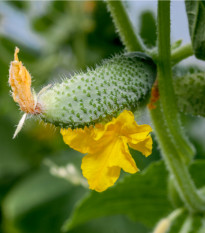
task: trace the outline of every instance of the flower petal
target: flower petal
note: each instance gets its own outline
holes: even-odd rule
[[[149,135],[142,141],[138,142],[135,144],[128,142],[129,146],[134,149],[139,151],[144,155],[147,157],[148,156],[152,153],[152,146],[153,142],[151,136]]]
[[[100,153],[100,154],[95,155],[91,155],[89,154],[83,157],[81,168],[82,169],[84,177],[88,179],[89,188],[95,190],[99,192],[106,190],[106,189],[114,184],[120,175],[120,170],[122,170],[118,167],[108,167],[107,164],[107,156]]]
[[[11,87],[13,92],[12,94],[14,101],[18,103],[22,111],[27,112],[25,113],[30,113],[34,114],[39,113],[40,109],[35,109],[36,107],[34,96],[32,92],[31,91],[31,77],[29,73],[26,68],[22,65],[22,62],[18,60],[18,55],[19,49],[17,48],[16,47],[14,57],[14,61],[11,62],[9,73],[9,83]]]
[[[117,118],[120,123],[121,121],[121,135],[125,136],[128,140],[128,142],[136,144],[137,142],[145,140],[147,136],[152,130],[150,126],[148,125],[138,125],[135,120],[134,117],[133,113],[129,111],[123,111],[119,116],[118,118]]]
[[[151,136],[148,135],[151,130],[151,127],[147,125],[139,125],[135,122],[133,113],[128,111],[123,111],[117,118],[113,118],[113,120],[105,125],[101,124],[96,124],[95,127],[91,127],[82,129],[69,130],[62,129],[61,133],[65,142],[71,147],[83,153],[89,153],[83,158],[81,167],[85,178],[87,178],[90,188],[99,192],[103,191],[114,184],[119,177],[121,168],[126,172],[135,173],[139,170],[136,165],[135,162],[130,153],[127,144],[131,147],[140,151],[147,157],[151,152],[152,146],[152,141]]]
[[[127,133],[126,136],[127,140],[128,138],[128,143],[136,144],[141,141],[143,141],[147,138],[148,134],[152,131],[151,127],[148,125],[138,125],[136,124],[135,128],[136,132],[135,130],[136,133],[129,133],[131,134]]]
[[[84,129],[78,129],[72,130],[71,128],[65,129],[61,129],[61,131],[60,131],[63,137],[64,142],[72,148],[84,154],[90,152],[92,147],[95,142],[93,139],[93,134],[94,132],[91,127],[89,128],[85,127]]]
[[[114,119],[106,125],[105,130],[114,130],[120,134],[121,136],[125,136],[130,142],[135,144],[136,143],[145,139],[146,139],[147,135],[152,131],[152,129],[149,125],[143,124],[145,125],[138,125],[135,120],[134,117],[133,113],[130,111],[125,110],[115,119]]]
[[[117,166],[121,168],[126,172],[131,173],[135,173],[139,170],[136,165],[136,164],[129,151],[126,138],[122,137],[119,137],[118,141],[117,139],[114,145],[113,144],[111,149],[110,147],[110,151],[112,148],[112,153],[110,153],[109,164],[110,168],[112,166]]]
[[[81,167],[83,171],[83,174],[87,179],[91,189],[98,191],[103,191],[107,188],[113,185],[119,176],[120,174],[120,170],[122,167],[124,171],[131,173],[135,173],[139,170],[136,166],[135,162],[129,152],[126,142],[123,138],[119,138],[114,140],[109,144],[105,147],[101,147],[98,153],[94,154],[89,154],[84,157],[82,163]]]

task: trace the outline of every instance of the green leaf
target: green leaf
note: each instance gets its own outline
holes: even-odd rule
[[[192,218],[192,226],[190,230],[190,233],[192,233],[199,232],[200,230],[203,225],[204,218],[202,216],[198,215],[194,215]]]
[[[189,25],[189,31],[192,42],[193,47],[194,51],[196,57],[202,60],[205,60],[205,29],[204,25],[205,19],[205,2],[201,0],[186,0],[185,3],[186,7],[186,11],[188,19]]]
[[[195,232],[199,233],[201,228],[203,227],[203,220],[204,222],[203,216],[197,215],[188,215],[187,213],[187,216],[183,223],[182,222],[180,230],[174,232],[185,233],[197,233]],[[168,233],[172,233],[174,231],[171,231]]]
[[[29,176],[13,188],[10,192],[6,197],[3,203],[3,224],[5,232],[16,233],[16,232],[27,233],[44,233],[46,232],[59,233],[62,225],[66,218],[70,213],[73,207],[77,200],[81,198],[86,190],[79,186],[75,186],[63,179],[57,178],[49,174],[48,169],[42,169]]]
[[[171,50],[174,50],[180,47],[182,43],[182,40],[178,40],[174,42],[171,46]]]
[[[169,231],[169,233],[173,233],[177,232],[184,233],[200,233],[204,232],[205,226],[205,221],[204,216],[200,214],[196,214],[191,216],[190,217],[189,212],[186,211],[173,222],[171,227]],[[204,185],[205,173],[204,175],[205,164],[205,160],[197,160],[195,161],[194,161],[189,170],[195,184],[198,189],[203,187]],[[203,188],[200,193],[203,194],[205,193]]]
[[[14,233],[18,232],[25,233],[44,233],[46,232],[59,233],[61,228],[62,224],[68,216],[77,200],[79,200],[84,195],[85,190],[79,187],[73,186],[63,179],[59,179],[50,175],[46,169],[42,168],[42,169],[29,175],[15,186],[7,196],[3,204],[3,213],[4,219],[3,223],[5,232]],[[119,215],[115,216],[111,216],[102,218],[90,223],[86,223],[71,230],[70,233],[97,233],[105,233],[103,232],[111,233],[115,232],[122,233],[126,231],[130,233],[140,232],[141,233],[147,233],[148,229],[140,223],[133,222],[125,216]],[[68,163],[73,165],[75,168],[80,170],[80,165],[82,157],[80,153],[70,150],[71,151],[62,152],[56,157],[50,157],[50,163],[55,168],[59,167],[62,173],[62,167],[66,168]]]
[[[80,225],[96,218],[117,214],[123,214],[129,216],[135,221],[147,225],[148,227],[152,227],[162,218],[168,215],[172,209],[167,196],[167,181],[168,175],[162,162],[156,162],[151,165],[143,173],[127,176],[120,182],[117,185],[102,193],[91,192],[88,197],[87,197],[79,203],[73,214],[64,226],[64,230],[74,229]],[[190,172],[197,187],[200,188],[204,185],[204,178],[205,160],[197,160],[190,166]],[[172,225],[170,232],[178,232],[189,212],[186,212],[178,218]],[[196,229],[195,222],[198,222],[199,217],[195,214],[193,217],[193,225],[192,230]]]
[[[139,223],[135,222],[131,220],[125,216],[119,215],[115,216],[109,216],[98,219],[94,221],[89,222],[76,227],[75,228],[70,230],[69,233],[97,233],[126,233],[124,232],[134,233],[138,232],[139,233],[150,233],[150,229],[147,229],[146,227]]]
[[[191,166],[189,170],[191,174],[195,184],[198,189],[203,187],[205,184],[204,182],[205,178],[205,172],[204,174],[205,166],[205,160],[196,160]]]
[[[150,227],[154,226],[157,221],[161,218],[167,216],[172,209],[170,202],[168,201],[166,185],[167,181],[167,172],[163,163],[162,162],[158,162],[152,164],[148,169],[141,173],[138,173],[134,175],[126,176],[120,183],[119,181],[117,185],[102,193],[93,192],[80,203],[75,210],[70,220],[64,225],[64,229],[67,230],[77,226],[90,220],[95,218],[117,214],[122,214],[126,215],[130,217],[135,221],[137,221]]]
[[[175,220],[174,221],[171,226],[168,232],[171,233],[177,233],[175,232],[182,233],[203,233],[205,228],[205,220],[203,216],[198,214],[192,215],[191,215],[186,211]]]
[[[157,35],[156,20],[154,15],[153,12],[148,10],[141,13],[140,18],[140,35],[143,40],[144,43],[150,48],[156,46]]]
[[[188,215],[187,212],[185,212],[182,214],[173,221],[168,232],[171,233],[176,233],[176,232],[178,233],[180,231],[182,224],[183,226],[184,221]]]

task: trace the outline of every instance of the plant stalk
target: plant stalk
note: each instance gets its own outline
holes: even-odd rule
[[[183,131],[181,122],[177,107],[176,102],[172,80],[171,60],[170,37],[170,1],[158,1],[158,61],[158,76],[159,90],[161,102],[162,107],[165,120],[170,133],[170,137],[172,141],[180,155],[180,156],[185,163],[189,163],[193,157],[194,153],[194,149]]]
[[[109,0],[107,0],[107,5],[113,19],[114,24],[119,35],[128,52],[135,51],[139,51],[144,52],[145,50],[144,46],[140,39],[137,35],[134,30],[131,22],[125,9],[121,0],[117,1]]]
[[[198,193],[195,186],[189,173],[188,168],[182,161],[177,151],[169,137],[169,133],[166,129],[166,122],[163,115],[163,110],[159,100],[157,103],[157,108],[151,111],[150,110],[152,121],[154,124],[154,131],[159,143],[162,152],[162,156],[172,177],[173,177],[174,183],[179,194],[185,205],[190,212],[205,212],[205,201]]]
[[[180,119],[178,114],[172,81],[171,64],[170,37],[170,1],[162,1],[158,0],[158,45],[159,51],[158,72],[158,76],[160,99],[158,102],[157,108],[151,111],[151,114],[155,129],[155,132],[159,142],[162,151],[162,155],[169,170],[174,179],[176,188],[187,209],[192,212],[201,212],[205,211],[205,201],[198,193],[189,173],[185,162],[189,161],[193,154],[193,150],[184,134],[182,130]]]
[[[193,49],[191,44],[189,43],[174,50],[171,55],[171,60],[172,66],[173,66],[183,60],[193,55]]]

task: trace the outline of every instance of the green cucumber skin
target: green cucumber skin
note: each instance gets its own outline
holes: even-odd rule
[[[108,60],[106,60],[94,70],[89,70],[85,73],[76,74],[72,78],[63,80],[61,83],[56,83],[49,89],[43,92],[38,98],[38,102],[42,108],[41,118],[45,121],[64,128],[81,128],[101,122],[107,122],[118,115],[124,109],[135,111],[139,108],[148,96],[151,90],[151,88],[156,78],[156,67],[151,58],[144,54],[136,52],[118,55]]]
[[[179,110],[184,113],[198,116],[202,116],[205,117],[205,74],[204,72],[198,73],[188,74],[184,76],[180,77],[175,77],[174,82],[174,88],[177,99]]]

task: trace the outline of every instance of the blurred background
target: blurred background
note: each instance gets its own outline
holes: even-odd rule
[[[89,193],[86,182],[81,174],[80,167],[82,155],[70,149],[64,144],[58,128],[43,123],[32,119],[28,119],[23,129],[14,141],[12,138],[15,128],[22,115],[17,106],[11,98],[8,82],[8,73],[9,65],[13,58],[15,45],[20,48],[19,58],[32,75],[33,86],[37,92],[44,86],[51,82],[59,82],[63,78],[67,77],[78,71],[85,71],[87,67],[93,67],[104,59],[110,57],[114,54],[123,52],[124,48],[114,28],[111,17],[107,11],[105,3],[101,1],[0,1],[0,8],[0,232],[9,233],[59,233],[64,222],[69,218],[77,203]],[[127,9],[130,13],[131,19],[138,30],[145,44],[150,48],[156,46],[156,2],[138,1],[134,2],[125,2]],[[98,233],[149,232],[149,228],[122,215],[115,215],[94,220],[79,226],[68,232]],[[203,141],[203,136],[205,132],[205,124],[203,118],[183,117],[190,135],[198,150],[197,158],[205,158],[205,147]],[[155,141],[153,155],[146,159],[135,151],[131,151],[138,166],[142,170],[152,162],[161,159]],[[184,34],[184,42],[189,41],[188,28]],[[181,39],[176,32],[173,36],[174,40]]]

